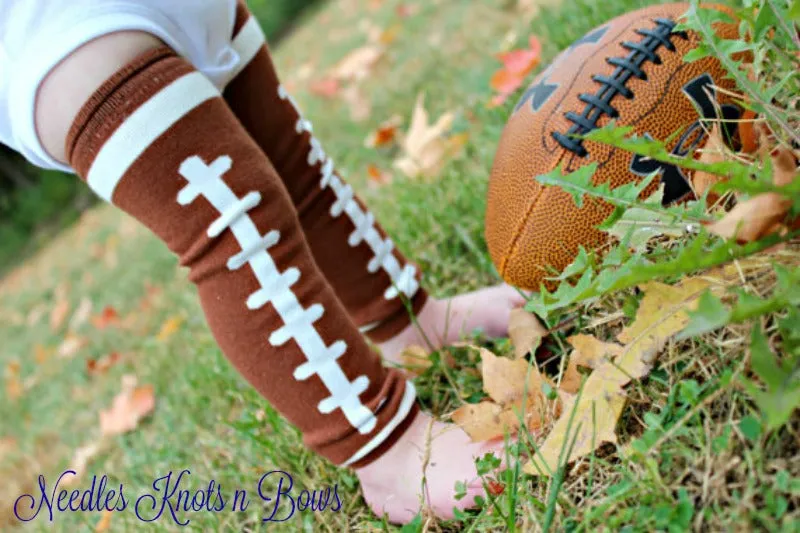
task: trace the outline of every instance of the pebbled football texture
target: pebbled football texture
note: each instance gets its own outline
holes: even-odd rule
[[[580,247],[596,249],[608,241],[607,234],[595,228],[613,213],[612,205],[588,196],[579,210],[572,196],[559,187],[541,185],[534,177],[561,167],[565,174],[594,161],[598,166],[592,181],[616,187],[658,171],[665,188],[665,204],[692,196],[691,172],[669,165],[664,165],[597,142],[576,139],[572,134],[583,134],[615,120],[618,125],[631,126],[636,134],[669,141],[667,147],[676,155],[690,157],[707,142],[708,118],[738,119],[740,111],[718,87],[731,91],[735,86],[716,59],[706,58],[687,64],[682,57],[699,43],[699,37],[691,32],[676,32],[673,27],[690,5],[682,3],[654,6],[627,13],[589,32],[561,53],[546,70],[537,76],[519,101],[504,130],[496,154],[489,183],[485,230],[490,256],[504,279],[517,287],[534,290],[555,285],[550,279],[573,261]],[[719,23],[713,28],[721,37],[734,38],[738,33],[735,25]],[[735,136],[735,124],[728,123],[726,134]],[[650,194],[658,188],[658,179],[644,194]]]

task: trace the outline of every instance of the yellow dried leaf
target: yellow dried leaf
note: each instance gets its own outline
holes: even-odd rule
[[[71,358],[82,348],[87,344],[86,340],[70,333],[64,339],[57,351],[58,356],[62,358]]]
[[[776,186],[785,186],[791,183],[800,176],[798,167],[798,163],[792,151],[788,148],[784,146],[779,146],[772,155],[773,173],[773,181]]]
[[[7,363],[5,373],[6,377],[15,377],[19,376],[21,368],[20,362],[16,360],[12,360]]]
[[[592,369],[596,368],[605,360],[610,360],[623,353],[624,347],[617,344],[603,342],[590,335],[579,334],[566,339],[575,348],[570,355],[568,367],[565,371],[559,389],[572,394],[578,393],[583,378],[578,370],[579,366]]]
[[[74,485],[84,474],[88,463],[101,449],[101,442],[91,442],[82,446],[75,451],[69,469],[75,471],[77,475],[72,475],[64,478],[62,484],[66,486]]]
[[[81,301],[78,307],[71,317],[69,325],[69,329],[74,330],[83,325],[88,319],[92,311],[93,305],[90,299],[85,296]]]
[[[411,178],[424,177],[430,178],[437,175],[448,158],[464,145],[468,137],[465,133],[446,138],[445,133],[449,132],[455,119],[455,113],[449,112],[444,114],[433,124],[429,124],[429,116],[424,104],[424,94],[419,94],[412,116],[409,128],[402,143],[403,155],[394,162],[395,167]]]
[[[323,78],[312,82],[309,86],[309,93],[326,98],[334,98],[339,94],[341,87],[338,79],[329,77]]]
[[[531,364],[524,360],[513,360],[498,356],[484,348],[480,348],[481,360],[481,370],[484,390],[494,401],[503,406],[516,405],[521,405],[524,397],[534,397],[542,394],[542,377],[535,364]]]
[[[397,23],[387,28],[380,33],[377,38],[377,43],[384,45],[388,45],[395,41],[403,27],[403,24]]]
[[[0,461],[2,461],[5,456],[10,454],[17,450],[18,446],[16,439],[9,437],[0,437]]]
[[[7,377],[6,380],[6,396],[12,401],[17,399],[21,397],[23,393],[24,389],[22,382],[16,377]]]
[[[36,344],[34,348],[34,358],[37,364],[40,365],[46,362],[53,353],[53,348],[47,348],[40,344]]]
[[[171,336],[175,334],[183,323],[183,317],[179,316],[173,316],[163,323],[161,328],[159,332],[156,337],[157,341],[163,342],[167,341]]]
[[[363,89],[358,84],[352,83],[341,92],[342,99],[348,106],[350,113],[350,118],[355,122],[360,122],[366,120],[370,116],[372,108],[371,102],[364,93]]]
[[[513,433],[518,426],[518,422],[511,411],[491,402],[482,402],[477,404],[465,404],[451,414],[451,419],[468,434],[473,441],[477,442],[489,440],[502,436],[507,432]]]
[[[367,77],[376,64],[384,54],[385,50],[384,46],[377,44],[368,44],[350,52],[334,66],[330,75],[342,81],[360,81]]]
[[[571,445],[574,438],[574,446],[566,462],[571,462],[590,453],[604,442],[616,443],[615,426],[625,404],[625,395],[618,387],[609,391],[601,387],[590,386],[590,382],[596,377],[596,371],[588,380],[582,395],[574,405],[575,414],[571,421],[571,411],[565,409],[544,442],[539,448],[538,452],[524,468],[525,473],[536,475],[548,476],[558,468],[558,461],[563,449]]]
[[[26,324],[29,326],[34,326],[39,322],[46,312],[46,308],[42,305],[40,305],[33,308],[28,314],[26,318]]]
[[[103,261],[106,267],[110,269],[116,268],[118,264],[118,256],[117,252],[119,243],[119,236],[116,234],[111,234],[106,241],[103,256]]]
[[[115,398],[110,408],[99,412],[100,429],[103,436],[109,436],[118,435],[135,429],[141,419],[148,415],[154,410],[155,402],[154,389],[152,385],[137,386],[135,376],[123,376],[122,381],[122,390]]]
[[[374,165],[371,164],[367,166],[368,186],[375,188],[391,183],[393,178],[391,174],[382,170]]]
[[[701,162],[707,164],[717,163],[725,161],[727,152],[725,143],[720,134],[720,130],[718,123],[714,123],[709,132],[709,138],[701,152],[698,159]],[[700,170],[697,170],[692,177],[692,182],[696,195],[700,197],[713,186],[724,179],[723,177]],[[707,201],[712,204],[718,200],[719,196],[715,194],[710,194]]]
[[[401,352],[400,356],[403,367],[405,368],[407,372],[415,376],[419,376],[432,366],[430,355],[425,348],[417,345],[412,345],[407,347]]]
[[[522,358],[530,352],[534,352],[540,345],[542,340],[548,333],[548,331],[534,314],[528,312],[521,308],[511,310],[509,321],[508,333],[513,346],[516,359]]]
[[[95,533],[102,533],[109,530],[112,518],[114,513],[111,511],[105,510],[107,511],[103,511],[102,516],[95,527]]]
[[[638,310],[634,322],[620,333],[618,340],[626,345],[623,353],[617,360],[617,364],[623,372],[635,380],[648,374],[658,352],[665,346],[669,338],[681,331],[689,323],[689,316],[687,311],[696,309],[697,300],[704,290],[711,285],[709,281],[701,278],[688,278],[675,285],[668,285],[656,282],[648,282],[640,287],[645,293]]]
[[[452,414],[453,421],[465,430],[475,442],[503,436],[506,431],[514,433],[524,421],[528,431],[535,431],[557,414],[559,402],[548,401],[542,391],[543,378],[536,366],[522,359],[513,360],[497,356],[485,348],[477,348],[481,356],[481,370],[484,390],[493,401],[485,401],[478,404],[468,404],[461,407]]]
[[[57,301],[50,314],[50,326],[53,331],[58,330],[63,324],[70,310],[70,306],[68,301],[65,299]]]
[[[755,241],[775,231],[780,223],[785,217],[792,204],[791,200],[777,193],[770,192],[757,195],[749,199],[739,203],[721,219],[712,223],[707,226],[709,231],[726,239],[735,238],[737,242],[744,243]]]
[[[694,309],[698,298],[711,284],[707,279],[689,278],[674,286],[653,282],[646,283],[640,287],[645,293],[633,322],[620,333],[618,340],[627,344],[623,347],[605,344],[601,346],[586,336],[569,339],[577,349],[584,349],[591,353],[610,351],[617,355],[615,361],[602,357],[593,359],[596,367],[584,384],[581,397],[576,401],[564,396],[560,417],[540,448],[541,458],[537,455],[525,468],[526,473],[548,475],[547,466],[553,472],[557,467],[561,450],[575,439],[575,446],[566,462],[571,462],[591,452],[605,442],[616,442],[614,428],[625,404],[625,394],[622,388],[631,380],[643,377],[649,372],[657,354],[664,346],[670,337],[681,331],[689,321],[688,310]],[[571,427],[569,421],[573,408],[575,412]]]
[[[86,360],[86,367],[87,373],[91,376],[103,374],[105,373],[122,359],[122,355],[118,352],[113,352],[97,360],[91,358]]]
[[[394,115],[379,125],[377,129],[368,135],[364,142],[364,146],[368,148],[377,148],[386,146],[394,143],[397,137],[397,129],[402,124],[403,120],[400,115]]]

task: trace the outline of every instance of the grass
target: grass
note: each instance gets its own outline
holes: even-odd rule
[[[152,481],[173,471],[192,470],[186,488],[205,489],[212,478],[229,494],[241,487],[251,493],[251,506],[242,513],[178,513],[197,530],[256,530],[273,509],[254,494],[260,477],[274,468],[292,473],[295,483],[312,490],[336,485],[344,506],[339,513],[299,513],[286,523],[268,525],[278,530],[394,530],[370,513],[360,498],[355,476],[303,450],[298,435],[247,386],[221,355],[206,327],[193,287],[168,251],[136,223],[107,206],[90,211],[49,246],[0,282],[1,368],[5,368],[6,391],[0,390],[0,443],[14,439],[4,454],[0,445],[0,527],[17,526],[10,505],[22,493],[37,491],[36,477],[43,473],[50,484],[69,464],[75,449],[98,438],[97,412],[110,404],[125,373],[156,387],[156,412],[134,431],[112,441],[91,463],[80,487],[94,474],[108,474],[111,488],[122,483],[127,497],[153,492]],[[497,65],[493,55],[506,39],[521,43],[533,32],[543,43],[544,63],[584,32],[618,14],[653,2],[615,0],[600,5],[586,0],[545,6],[532,21],[520,20],[510,0],[420,2],[418,12],[402,21],[387,56],[364,86],[374,110],[365,122],[351,122],[347,106],[314,97],[298,82],[295,94],[325,146],[407,255],[423,267],[426,285],[437,297],[454,294],[497,281],[482,237],[486,184],[493,154],[509,108],[487,110],[488,80]],[[559,488],[527,476],[506,475],[506,491],[495,501],[455,522],[427,524],[430,529],[482,531],[539,528],[547,520],[553,530],[665,531],[700,530],[796,530],[800,499],[797,416],[781,431],[762,435],[751,400],[731,380],[745,366],[748,327],[736,326],[698,339],[670,344],[650,378],[631,387],[629,401],[618,427],[620,448],[609,445],[562,476]],[[362,146],[367,133],[396,112],[408,118],[419,91],[425,91],[432,116],[454,108],[461,113],[455,128],[470,133],[465,151],[432,184],[397,178],[378,190],[367,186],[367,165],[389,169],[393,155]],[[308,65],[316,77],[366,39],[357,28],[364,18],[385,27],[397,22],[398,1],[341,0],[312,11],[276,51],[279,69],[287,82]],[[122,317],[121,324],[101,330],[87,322],[71,333],[89,341],[78,353],[64,358],[56,353],[68,332],[67,324],[52,329],[49,315],[62,297],[74,311],[85,297],[93,303],[94,313],[109,305]],[[417,380],[424,403],[440,415],[460,401],[437,368]],[[50,525],[45,514],[26,528],[71,531],[95,528],[99,513],[57,514]],[[586,307],[578,327],[636,305],[635,294],[625,293]],[[99,377],[87,375],[86,360],[121,353],[121,362]],[[131,511],[113,514],[112,531],[138,530],[144,526]],[[479,393],[480,383],[465,372],[454,377],[463,394]],[[181,530],[167,512],[149,526],[158,531]],[[613,321],[588,332],[611,336],[620,323]],[[555,356],[561,355],[562,335],[548,347]],[[170,321],[181,325],[171,335],[162,328]],[[23,387],[20,395],[9,394],[12,380]],[[789,248],[782,260],[799,261]],[[767,277],[757,280],[763,287],[775,282]]]

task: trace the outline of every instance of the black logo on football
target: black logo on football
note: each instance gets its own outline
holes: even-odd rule
[[[737,106],[729,104],[721,105],[717,104],[713,78],[706,73],[688,82],[683,88],[683,92],[693,102],[701,117],[684,132],[671,152],[674,156],[683,158],[693,153],[707,135],[708,121],[722,119],[722,127],[726,140],[732,139],[737,125],[734,121],[740,117],[740,111]],[[676,165],[658,161],[635,154],[631,160],[630,171],[639,176],[647,176],[658,170],[664,188],[663,204],[667,205],[682,199],[692,192],[690,181],[681,168]],[[645,137],[652,140],[652,136],[646,133]],[[718,116],[718,109],[722,116]]]
[[[558,87],[558,84],[547,84],[547,77],[545,76],[540,82],[528,88],[525,92],[516,106],[514,110],[516,113],[529,99],[531,103],[531,107],[534,112],[539,111]]]

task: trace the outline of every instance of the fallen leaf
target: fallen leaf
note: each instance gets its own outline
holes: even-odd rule
[[[517,9],[523,16],[523,20],[527,21],[531,19],[538,11],[540,6],[543,2],[540,0],[517,0]]]
[[[70,319],[69,326],[69,330],[75,330],[84,324],[88,319],[91,313],[93,306],[92,302],[88,297],[84,297]]]
[[[6,364],[5,375],[5,380],[6,396],[13,401],[21,397],[24,391],[24,387],[22,382],[20,379],[20,374],[21,366],[19,362],[15,360],[13,360]]]
[[[72,334],[68,334],[60,345],[57,351],[58,356],[62,358],[71,358],[82,348],[87,344],[87,340]]]
[[[625,345],[623,353],[617,358],[614,373],[621,371],[625,374],[625,384],[630,378],[637,379],[643,377],[649,373],[656,356],[663,348],[669,339],[683,329],[691,321],[688,312],[695,309],[700,295],[710,286],[710,281],[699,278],[686,278],[676,285],[669,285],[657,282],[648,282],[639,287],[645,294],[641,301],[635,318],[631,325],[624,328],[618,336],[618,340]]]
[[[558,403],[546,400],[542,391],[544,379],[536,366],[522,359],[513,360],[497,356],[487,349],[478,347],[481,358],[481,370],[484,390],[493,401],[486,401],[476,404],[465,404],[451,414],[452,420],[477,442],[503,436],[506,431],[515,433],[523,422],[529,431],[535,431],[547,422],[558,411]]]
[[[491,495],[495,496],[499,496],[503,493],[505,489],[505,485],[499,482],[492,480],[487,480],[487,490]]]
[[[606,390],[596,387],[590,387],[588,380],[583,394],[574,405],[574,417],[565,409],[543,444],[538,448],[537,452],[523,468],[524,472],[535,475],[549,476],[558,469],[562,448],[575,442],[571,452],[566,459],[567,464],[588,454],[605,442],[616,443],[615,427],[626,401],[624,393],[618,389]],[[595,377],[594,373],[589,380]]]
[[[401,352],[400,357],[402,365],[410,375],[418,376],[422,374],[433,365],[430,358],[430,354],[423,347],[416,345],[410,345]]]
[[[495,72],[490,81],[490,87],[497,93],[490,102],[490,107],[495,107],[503,104],[509,96],[522,86],[529,73],[539,64],[541,53],[541,45],[535,36],[530,36],[529,41],[529,48],[509,51],[498,55],[498,58],[504,66]]]
[[[26,323],[29,327],[34,326],[39,322],[46,312],[44,305],[40,305],[33,308],[28,314],[26,319]]]
[[[525,473],[547,476],[556,471],[562,449],[574,440],[575,444],[566,461],[571,462],[590,453],[604,442],[616,443],[615,427],[627,399],[623,387],[632,379],[640,379],[648,374],[657,355],[670,338],[682,330],[689,321],[688,311],[695,308],[700,294],[711,285],[709,281],[699,278],[688,278],[676,285],[668,285],[656,282],[648,282],[640,287],[645,293],[633,322],[618,335],[618,340],[627,344],[623,347],[606,347],[590,346],[596,342],[585,337],[576,341],[577,346],[588,350],[619,352],[615,360],[593,358],[596,368],[584,383],[580,398],[573,400],[568,396],[562,397],[562,413],[536,454],[524,469]]]
[[[542,340],[548,333],[548,331],[534,314],[528,312],[521,308],[511,310],[509,321],[508,332],[511,342],[514,347],[515,356],[518,360],[524,357],[530,352],[534,352],[540,345]]]
[[[6,378],[6,395],[9,400],[13,401],[19,399],[22,395],[24,391],[24,387],[21,381],[17,378]]]
[[[360,122],[366,120],[371,115],[372,107],[371,101],[367,98],[359,84],[352,83],[341,92],[342,99],[348,106],[350,113],[350,118],[355,122]]]
[[[502,53],[498,55],[498,59],[503,63],[503,68],[510,73],[519,74],[524,76],[530,73],[539,63],[541,51],[541,45],[535,36],[529,36],[529,48],[514,50]]]
[[[402,24],[397,23],[390,26],[384,30],[380,32],[377,38],[376,42],[383,45],[388,45],[395,41],[403,28]]]
[[[467,433],[474,442],[487,441],[504,435],[506,431],[513,433],[515,429],[519,427],[519,422],[512,411],[494,403],[485,401],[477,404],[465,404],[452,413],[450,419]]]
[[[613,359],[623,353],[624,347],[618,344],[604,342],[591,335],[580,334],[568,338],[567,342],[574,348],[569,357],[569,362],[562,379],[559,388],[564,391],[573,394],[577,393],[581,386],[582,376],[578,370],[578,366],[594,370],[601,362]]]
[[[113,511],[103,511],[102,515],[95,528],[95,533],[102,533],[109,530],[111,522],[113,515]]]
[[[45,363],[53,353],[53,348],[48,348],[40,344],[36,344],[34,347],[34,358],[37,364],[41,365]]]
[[[12,360],[7,363],[5,373],[6,377],[12,376],[15,377],[19,376],[21,368],[21,364],[16,360]]]
[[[297,67],[297,68],[294,74],[294,79],[298,81],[304,81],[309,79],[317,70],[313,62],[307,62]]]
[[[369,18],[362,18],[358,23],[358,27],[359,31],[363,33],[367,36],[367,40],[371,43],[376,43],[379,41],[381,33],[383,32],[383,28],[379,25]]]
[[[444,114],[433,124],[429,124],[429,115],[425,108],[424,94],[419,94],[409,127],[402,144],[404,155],[394,161],[394,166],[411,178],[416,178],[421,176],[430,178],[438,175],[447,158],[451,156],[466,143],[467,137],[466,133],[445,138],[445,133],[449,132],[455,119],[455,115],[452,111]]]
[[[119,236],[116,234],[111,234],[107,239],[103,251],[103,261],[106,267],[110,269],[116,268],[118,264],[118,256],[117,252],[119,243]]]
[[[108,370],[120,361],[122,357],[120,353],[116,352],[113,352],[105,356],[98,360],[92,359],[93,358],[87,359],[86,364],[87,373],[92,376],[106,373]]]
[[[373,186],[380,186],[388,184],[392,182],[392,176],[390,173],[383,171],[374,165],[370,164],[367,168],[367,172],[369,180],[369,185]]]
[[[61,484],[67,486],[74,485],[84,474],[90,460],[101,450],[102,442],[91,442],[80,447],[76,450],[70,463],[69,469],[75,471],[76,475],[65,477]]]
[[[742,152],[747,153],[753,153],[757,151],[758,147],[758,141],[754,126],[756,122],[757,116],[753,110],[745,109],[743,114],[737,126],[742,146]]]
[[[400,18],[407,18],[415,15],[419,12],[420,6],[416,4],[403,3],[395,7],[395,14]]]
[[[326,98],[333,98],[337,96],[341,88],[338,78],[327,77],[313,82],[309,86],[309,93]]]
[[[773,183],[779,187],[788,185],[800,177],[798,166],[798,162],[790,149],[782,145],[773,151],[772,157],[773,173]]]
[[[154,306],[154,302],[162,293],[161,287],[152,284],[148,281],[145,281],[144,286],[144,295],[140,301],[138,306],[141,311],[150,311]]]
[[[17,450],[18,446],[16,439],[9,437],[0,437],[0,461],[2,461],[5,456],[10,454]]]
[[[481,369],[484,391],[496,402],[501,405],[521,405],[524,396],[533,396],[541,394],[543,379],[536,365],[520,359],[514,360],[498,356],[482,347],[480,351],[482,365]]]
[[[707,164],[719,163],[727,160],[728,152],[726,148],[726,144],[721,136],[718,123],[714,123],[709,132],[708,139],[702,150],[700,150],[697,158],[699,162]],[[692,184],[697,197],[701,197],[716,184],[724,180],[723,177],[700,170],[696,170],[692,177]],[[719,195],[711,192],[707,198],[708,205],[714,205],[719,199]]]
[[[738,204],[720,219],[707,225],[707,229],[712,233],[726,239],[735,238],[737,242],[742,243],[752,242],[774,232],[779,227],[779,223],[783,220],[792,204],[791,200],[777,193],[770,192],[757,195]]]
[[[53,331],[60,329],[64,322],[70,310],[69,302],[65,299],[61,300],[58,300],[52,310],[50,316],[50,326]]]
[[[374,131],[369,134],[365,140],[364,145],[368,148],[380,148],[394,143],[397,138],[397,129],[402,124],[403,120],[400,115],[394,115],[385,121]]]
[[[367,44],[350,52],[332,68],[330,75],[341,81],[360,81],[368,77],[373,68],[384,54],[385,49],[382,45],[376,44]]]
[[[156,337],[157,341],[163,342],[167,341],[170,337],[176,333],[182,324],[184,319],[180,316],[173,316],[163,323],[161,328],[159,332]]]
[[[99,414],[100,429],[103,436],[112,436],[121,434],[131,431],[137,427],[141,419],[148,415],[154,410],[155,402],[154,389],[152,385],[136,386],[136,377],[127,375],[122,377],[122,390],[114,399],[110,408],[106,410],[101,410]]]
[[[119,324],[120,317],[115,308],[111,306],[106,306],[99,315],[92,318],[92,324],[98,329],[104,329],[110,326]]]

